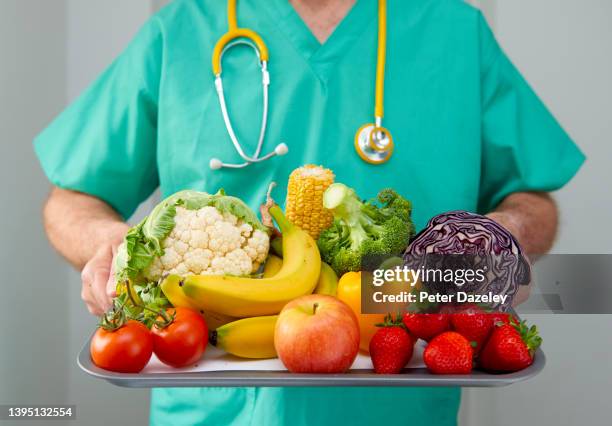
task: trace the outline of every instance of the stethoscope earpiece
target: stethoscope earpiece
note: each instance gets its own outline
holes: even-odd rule
[[[274,152],[277,156],[283,156],[287,154],[289,150],[288,146],[284,143],[280,143],[275,147]]]
[[[215,158],[212,158],[209,162],[209,166],[211,170],[218,170],[222,168],[223,167],[223,163],[219,159]]]

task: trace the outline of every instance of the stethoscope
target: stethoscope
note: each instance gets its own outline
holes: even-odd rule
[[[212,158],[209,163],[210,169],[232,168],[237,169],[246,167],[251,164],[265,161],[275,156],[282,156],[288,153],[288,146],[284,143],[278,144],[274,150],[260,157],[266,132],[268,109],[268,88],[270,84],[270,77],[267,67],[269,53],[266,45],[260,35],[250,29],[237,27],[236,0],[228,0],[227,4],[228,20],[228,30],[217,42],[213,50],[212,59],[212,68],[215,79],[215,86],[226,130],[236,151],[245,162],[239,163],[225,163],[217,158]],[[251,157],[245,153],[235,133],[228,113],[222,81],[222,59],[225,53],[233,47],[241,44],[249,46],[254,49],[262,74],[263,109],[258,142],[254,153]],[[372,164],[381,164],[387,162],[391,156],[394,148],[393,140],[389,131],[382,126],[384,97],[384,81],[386,54],[386,0],[378,0],[378,38],[375,95],[374,123],[368,123],[359,128],[356,133],[354,143],[357,154],[366,162]]]

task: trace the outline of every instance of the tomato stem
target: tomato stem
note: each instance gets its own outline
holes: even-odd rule
[[[113,306],[112,310],[103,314],[99,323],[99,327],[103,328],[104,330],[112,332],[122,327],[127,322],[127,318],[124,310],[125,302],[118,306],[116,301],[117,300],[113,301]]]
[[[153,309],[143,304],[138,304],[132,295],[133,288],[130,280],[126,280],[127,291],[128,297],[133,305],[156,314],[164,319],[161,321],[155,319],[154,324],[157,328],[162,329],[170,325],[174,320],[176,314],[175,310],[171,316],[163,309],[159,310]]]

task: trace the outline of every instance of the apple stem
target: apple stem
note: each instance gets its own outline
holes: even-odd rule
[[[313,306],[313,315],[315,314],[317,309],[319,305],[318,303],[314,303]]]

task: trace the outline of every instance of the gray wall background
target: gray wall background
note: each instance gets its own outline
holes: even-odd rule
[[[0,210],[0,269],[5,272],[0,305],[0,403],[43,404],[77,404],[77,420],[65,423],[70,425],[145,424],[148,418],[149,391],[145,390],[129,390],[113,387],[82,374],[76,365],[76,355],[98,320],[88,314],[81,300],[79,275],[68,267],[49,245],[43,233],[40,214],[49,186],[33,154],[31,142],[36,134],[92,81],[121,51],[152,12],[155,4],[149,1],[89,0],[0,0],[0,172],[4,205]],[[26,425],[23,421],[0,421],[0,424]]]
[[[4,274],[0,304],[0,403],[78,404],[78,420],[71,425],[143,424],[147,421],[148,391],[119,389],[85,376],[76,368],[75,355],[95,324],[80,301],[78,275],[66,267],[45,241],[40,220],[40,210],[49,187],[32,152],[31,139],[120,52],[151,12],[167,1],[75,0],[0,0],[0,173],[3,205],[0,209],[0,267]],[[612,129],[612,55],[612,2],[605,0],[484,0],[477,2],[492,23],[501,44],[590,159],[572,183],[555,195],[562,209],[562,229],[554,251],[561,253],[610,253],[612,232],[606,224],[612,210],[612,199],[607,188],[612,181],[609,164],[612,159],[612,144],[608,143]],[[533,316],[529,318],[540,325],[549,357],[547,369],[533,380],[502,389],[488,390],[466,389],[460,424],[478,426],[608,424],[607,394],[612,383],[610,316]],[[150,207],[150,202],[137,215]]]
[[[587,162],[572,182],[555,195],[562,212],[560,234],[553,251],[559,253],[612,253],[612,232],[606,224],[612,214],[612,197],[609,190],[612,179],[609,163],[612,159],[612,104],[612,83],[610,77],[612,73],[612,2],[605,0],[481,0],[478,4],[486,14],[505,50],[588,157]],[[610,406],[607,394],[612,383],[612,340],[610,336],[611,315],[532,315],[527,317],[538,325],[544,338],[544,349],[548,352],[547,368],[535,379],[503,389],[486,390],[478,389],[465,390],[461,416],[464,425],[477,426],[544,425],[609,425]]]

